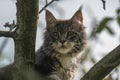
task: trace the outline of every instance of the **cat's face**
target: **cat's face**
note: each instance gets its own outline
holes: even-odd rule
[[[52,44],[50,46],[57,52],[63,54],[72,53],[76,53],[78,52],[83,48],[84,44],[84,30],[82,24],[82,16],[81,11],[77,11],[73,17],[71,18],[73,19],[67,20],[62,20],[64,21],[56,20],[55,18],[48,10],[46,13],[47,29],[45,35],[46,33],[46,38],[44,38],[48,40],[48,43]]]
[[[60,53],[65,54],[73,50],[74,48],[75,50],[76,45],[81,44],[80,40],[80,36],[79,32],[74,29],[73,26],[74,26],[73,23],[72,25],[70,21],[59,21],[55,23],[53,27],[52,25],[52,28],[48,30],[48,34],[50,39],[51,39],[50,42],[52,42],[52,46],[54,49],[56,51]]]

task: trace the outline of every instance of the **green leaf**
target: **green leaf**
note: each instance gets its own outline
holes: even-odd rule
[[[112,29],[108,26],[106,26],[107,31],[112,35],[114,35],[115,34]]]
[[[117,17],[117,22],[119,25],[120,28],[120,16]]]
[[[109,21],[113,20],[113,18],[109,17],[107,17],[102,20],[97,28],[96,33],[100,33],[101,32],[106,28]]]
[[[105,25],[103,26],[98,26],[96,32],[97,33],[99,33],[103,31],[105,27]]]
[[[116,11],[117,15],[118,14],[120,13],[120,9],[119,7]]]
[[[101,21],[99,26],[104,26],[110,21],[114,19],[110,17],[109,17],[104,18],[102,21]]]

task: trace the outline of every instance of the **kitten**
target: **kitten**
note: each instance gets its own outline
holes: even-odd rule
[[[81,58],[83,49],[85,48],[86,42],[86,37],[83,25],[83,18],[81,9],[79,9],[73,16],[71,19],[67,20],[58,20],[54,17],[52,13],[47,10],[46,11],[46,23],[47,25],[46,30],[44,36],[44,42],[41,48],[37,51],[35,59],[35,68],[38,72],[44,76],[45,76],[51,79],[52,80],[74,80],[75,73],[77,68],[80,63]]]

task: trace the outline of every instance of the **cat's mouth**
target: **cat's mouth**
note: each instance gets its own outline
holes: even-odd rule
[[[62,48],[68,48],[63,44],[59,47]]]
[[[56,51],[62,54],[66,54],[70,52],[72,49],[74,45],[74,44],[69,42],[65,42],[64,44],[59,42],[57,43],[55,43],[53,47],[54,47],[55,51]]]

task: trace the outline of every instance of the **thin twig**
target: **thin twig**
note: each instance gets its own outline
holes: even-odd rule
[[[48,1],[46,0],[46,6],[48,3]]]
[[[60,1],[58,0],[53,0],[48,3],[47,0],[46,1],[46,5],[39,11],[39,15],[44,9],[45,11],[45,8],[52,4],[54,1]]]
[[[105,11],[106,7],[106,1],[105,0],[101,0],[103,4],[103,8]]]
[[[13,19],[13,23],[10,24],[9,22],[5,23],[4,27],[7,27],[11,29],[8,31],[12,31],[16,26],[15,21]]]

